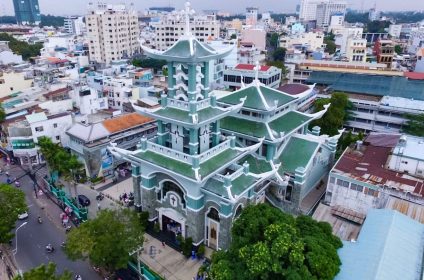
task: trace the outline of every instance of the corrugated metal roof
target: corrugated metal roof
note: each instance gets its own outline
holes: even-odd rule
[[[421,279],[422,273],[422,265],[424,246],[424,225],[394,210],[382,209],[371,209],[368,214],[357,241],[355,242],[344,242],[344,246],[338,251],[342,263],[341,270],[334,280],[356,280],[360,279],[385,280],[396,280],[400,279],[417,280]]]

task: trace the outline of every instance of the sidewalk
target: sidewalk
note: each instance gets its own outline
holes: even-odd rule
[[[143,246],[143,251],[141,255],[141,260],[153,270],[167,280],[190,280],[197,275],[197,273],[203,262],[202,260],[187,258],[180,253],[166,245],[164,247],[161,242],[148,234],[145,234],[145,240]]]
[[[6,245],[0,245],[0,250],[2,253],[0,259],[0,278],[1,280],[12,279],[15,271],[16,271],[16,268],[14,263],[12,259],[11,252],[10,253],[7,247],[9,247]],[[10,269],[8,274],[8,268]]]

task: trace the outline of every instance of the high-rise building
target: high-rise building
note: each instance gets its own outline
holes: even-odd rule
[[[84,31],[85,33],[85,24],[83,18],[84,17],[70,16],[64,19],[64,28],[67,33],[74,34],[79,36],[83,34]]]
[[[89,42],[89,51],[90,61],[108,65],[113,61],[131,57],[133,55],[139,53],[140,49],[139,38],[140,31],[138,21],[138,16],[136,11],[132,9],[127,9],[126,5],[108,5],[100,3],[96,5],[89,5],[89,12],[86,18],[86,22],[87,34]]]
[[[18,24],[29,25],[38,25],[41,21],[40,9],[39,8],[38,0],[13,0],[14,7],[16,19],[18,23]]]
[[[316,17],[317,5],[321,3],[322,2],[328,2],[328,0],[327,1],[323,0],[301,0],[299,15],[300,20],[303,21],[311,21],[316,20]]]
[[[316,10],[316,16],[317,26],[326,28],[330,25],[330,21],[332,16],[335,15],[345,15],[347,6],[347,2],[343,0],[331,0],[331,1],[318,4]]]
[[[258,19],[258,8],[254,7],[249,7],[247,8],[246,9],[246,25],[256,26]]]

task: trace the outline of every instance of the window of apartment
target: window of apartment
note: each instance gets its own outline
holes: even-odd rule
[[[36,127],[35,130],[35,131],[40,132],[42,132],[44,130],[43,127],[44,126],[38,126],[40,127]]]
[[[54,123],[53,126],[55,128],[57,128],[58,124],[57,126],[57,123]]]
[[[349,187],[349,182],[339,179],[337,179],[337,185],[344,187],[348,187],[347,188]]]
[[[352,183],[350,188],[352,189],[350,190],[353,190],[361,192],[363,191],[363,186],[356,184]]]
[[[55,136],[56,140],[60,141],[60,136],[56,136],[56,138]]]
[[[334,177],[330,177],[330,183],[334,184],[335,182],[335,178]]]
[[[368,188],[367,189],[366,194],[371,196],[378,197],[378,191]]]

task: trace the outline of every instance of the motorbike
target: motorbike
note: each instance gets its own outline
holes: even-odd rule
[[[104,196],[104,194],[100,192],[96,197],[96,200],[100,201],[103,200]]]
[[[47,247],[45,248],[47,253],[51,253],[54,252],[55,248],[54,250],[54,247],[49,244],[50,245],[45,246]]]
[[[65,231],[66,233],[70,231],[72,228],[69,224],[67,227],[66,225]]]
[[[39,218],[37,219],[39,224],[42,224],[42,220],[41,217],[37,217]]]
[[[65,248],[66,246],[66,242],[62,242],[61,245],[62,248]]]

